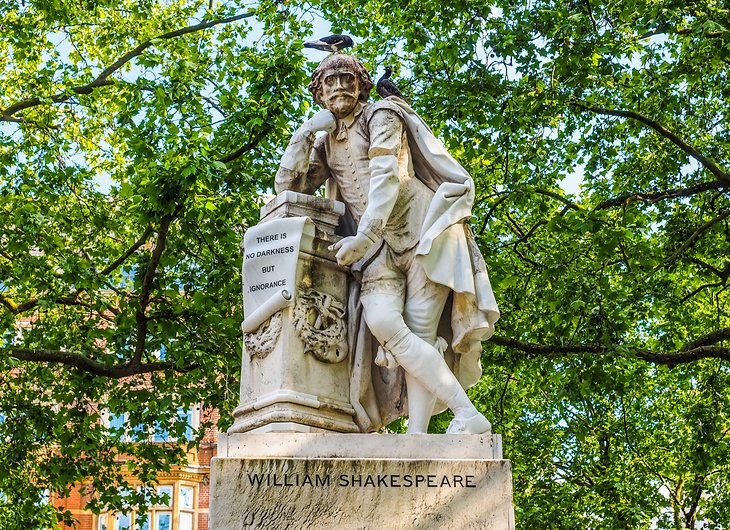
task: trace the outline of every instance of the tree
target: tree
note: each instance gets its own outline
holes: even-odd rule
[[[401,74],[399,85],[477,180],[478,202],[472,225],[485,255],[503,313],[495,338],[485,344],[485,375],[474,393],[505,437],[505,449],[514,464],[518,526],[544,528],[695,528],[699,519],[709,528],[727,527],[728,475],[728,369],[730,334],[727,291],[730,263],[727,82],[730,47],[728,10],[718,2],[538,0],[530,3],[469,1],[426,3],[372,2],[319,3],[326,16],[342,29],[367,38],[363,47],[372,67],[393,63]],[[582,175],[580,189],[568,194],[562,189],[566,177]]]
[[[113,411],[139,403],[133,419],[141,426],[174,419],[176,408],[197,401],[229,411],[236,401],[241,313],[238,243],[246,226],[256,222],[260,194],[267,189],[290,128],[309,110],[300,37],[309,29],[300,14],[312,8],[360,43],[355,52],[374,71],[393,63],[401,91],[476,179],[478,196],[472,226],[487,261],[503,315],[494,338],[484,344],[485,375],[472,393],[504,439],[505,453],[513,461],[517,525],[541,528],[689,528],[730,527],[728,473],[730,323],[727,288],[730,271],[727,77],[730,60],[730,14],[720,2],[544,0],[519,5],[501,0],[429,3],[376,0],[275,4],[208,8],[208,4],[96,3],[82,6],[66,0],[35,4],[3,5],[0,39],[7,87],[1,98],[0,205],[4,222],[0,237],[0,316],[7,344],[2,350],[4,436],[0,457],[3,467],[29,471],[0,478],[0,489],[27,500],[40,488],[58,489],[85,476],[100,476],[94,486],[102,493],[121,480],[112,462],[120,440],[98,426],[96,402]],[[175,460],[143,445],[138,450],[146,479]],[[34,320],[20,341],[12,342],[19,317]],[[109,383],[149,377],[156,389]],[[581,188],[566,194],[565,181],[582,176]],[[102,175],[113,182],[107,194],[94,187]],[[265,36],[251,43],[250,26],[254,20]],[[448,418],[438,416],[431,427],[441,429]],[[91,450],[107,459],[85,459]],[[67,405],[54,414],[48,403]],[[165,360],[152,355],[165,346]],[[109,492],[102,502],[119,501]],[[56,454],[42,451],[57,443]]]
[[[0,480],[0,528],[45,527],[70,516],[37,506],[43,489],[63,495],[71,483],[90,478],[89,488],[97,491],[96,507],[141,501],[122,497],[125,471],[146,483],[185,457],[185,448],[126,442],[125,429],[107,429],[102,414],[127,415],[126,431],[147,432],[162,425],[178,436],[186,429],[177,412],[198,403],[230,413],[237,400],[240,359],[240,242],[245,226],[256,224],[261,191],[271,187],[278,154],[290,122],[309,107],[302,97],[305,75],[300,37],[308,26],[274,4],[210,6],[204,2],[2,2],[0,9],[0,59],[5,74],[0,102],[0,310],[2,401],[0,460]],[[121,469],[115,462],[120,453],[132,454],[137,461]]]

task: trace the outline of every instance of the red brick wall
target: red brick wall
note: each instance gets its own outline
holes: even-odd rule
[[[198,514],[198,530],[208,530],[208,512],[210,502],[209,469],[211,459],[217,455],[217,431],[216,426],[219,416],[218,410],[201,411],[201,421],[211,421],[214,427],[206,430],[205,436],[197,453],[197,465],[188,466],[200,473],[200,481],[198,485],[197,505],[195,508],[204,512]],[[76,525],[64,528],[79,530],[95,530],[95,516],[89,512],[84,512],[84,508],[90,499],[88,495],[81,495],[78,485],[74,485],[69,491],[69,495],[65,498],[54,497],[52,501],[55,506],[71,511],[77,521]],[[120,462],[129,459],[129,455],[119,455]]]

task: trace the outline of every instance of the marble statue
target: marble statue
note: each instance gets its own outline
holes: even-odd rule
[[[475,408],[464,391],[481,377],[481,341],[490,337],[499,314],[482,256],[465,221],[470,217],[475,192],[472,177],[453,159],[423,121],[404,100],[394,95],[373,103],[367,102],[374,83],[364,66],[352,56],[334,52],[315,69],[309,88],[316,102],[324,107],[293,134],[276,175],[276,193],[289,190],[310,195],[326,182],[328,195],[345,203],[346,213],[339,226],[345,237],[333,245],[339,265],[349,266],[354,279],[349,293],[350,395],[360,430],[372,431],[400,416],[408,415],[408,433],[426,433],[431,415],[447,406],[455,413],[447,434],[489,434],[491,423]]]

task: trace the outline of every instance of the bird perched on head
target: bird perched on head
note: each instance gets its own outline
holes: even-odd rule
[[[396,96],[407,102],[407,99],[402,94],[395,84],[390,78],[392,74],[392,66],[386,66],[384,75],[377,81],[376,87],[376,91],[380,97],[384,99],[390,96]]]
[[[309,48],[336,53],[346,48],[353,46],[353,41],[351,37],[347,35],[335,34],[313,41],[304,42],[304,48]]]

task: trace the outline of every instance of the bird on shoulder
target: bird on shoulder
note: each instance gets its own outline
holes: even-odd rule
[[[392,66],[386,66],[384,75],[377,81],[376,87],[376,91],[379,96],[384,99],[390,96],[395,96],[407,102],[408,101],[403,95],[392,80],[390,78],[392,74]]]

